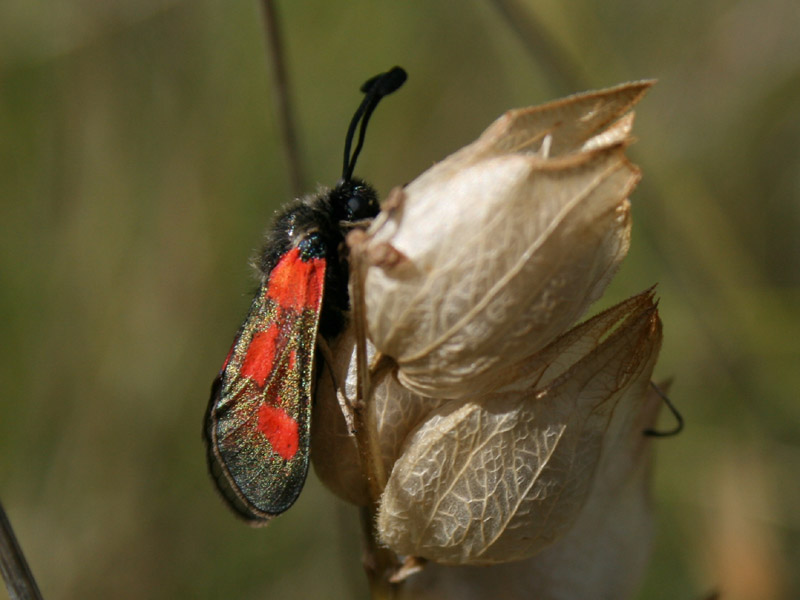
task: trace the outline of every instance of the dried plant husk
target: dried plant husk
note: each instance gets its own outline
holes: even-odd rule
[[[394,467],[383,495],[378,518],[380,539],[397,553],[423,557],[444,564],[487,564],[517,560],[533,556],[565,534],[581,515],[608,447],[621,435],[620,429],[634,422],[643,402],[661,340],[660,325],[651,294],[645,293],[627,307],[617,321],[609,322],[606,312],[584,323],[568,345],[555,343],[553,357],[574,356],[589,340],[608,335],[561,373],[546,365],[540,376],[540,387],[490,394],[469,399],[450,401],[433,410],[410,435]]]
[[[323,483],[340,498],[359,506],[369,505],[368,487],[362,468],[354,435],[349,431],[341,407],[342,394],[351,401],[356,398],[356,344],[354,331],[348,328],[331,346],[332,362],[320,376],[312,416],[311,454],[315,471]],[[368,421],[374,428],[379,443],[381,467],[385,473],[390,473],[409,433],[433,409],[445,400],[423,397],[405,388],[397,381],[395,369],[387,369],[380,372],[374,380],[370,400],[367,405]],[[374,345],[368,344],[370,359],[375,355]]]
[[[639,179],[639,170],[625,158],[633,114],[624,115],[652,83],[641,82],[572,97],[543,106],[509,111],[469,145],[439,163],[398,192],[367,233],[366,254],[377,256],[390,247],[401,260],[375,262],[365,272],[365,295],[370,339],[379,351],[397,361],[397,378],[403,386],[424,396],[452,398],[490,391],[509,382],[499,377],[498,366],[530,356],[567,330],[602,293],[628,249],[630,231],[629,194]]]
[[[344,500],[374,509],[375,480],[381,484],[373,525],[380,542],[399,556],[426,558],[429,566],[406,581],[400,591],[408,598],[495,598],[500,588],[505,598],[625,598],[631,593],[645,564],[653,528],[649,502],[650,441],[642,433],[653,425],[660,401],[648,387],[661,342],[661,327],[651,288],[574,327],[574,323],[603,292],[629,247],[631,221],[628,197],[640,174],[625,156],[634,119],[630,110],[653,82],[636,82],[531,108],[508,111],[474,142],[436,165],[401,190],[395,190],[371,228],[351,243],[367,261],[355,266],[364,285],[369,360],[385,366],[372,373],[366,400],[366,423],[377,442],[368,487],[363,461],[340,407],[356,398],[355,329],[348,329],[333,343],[318,382],[312,428],[312,460],[322,481]]]
[[[570,530],[561,538],[532,558],[488,567],[446,566],[430,563],[419,573],[405,581],[397,598],[411,600],[488,600],[496,598],[500,589],[505,600],[577,600],[587,598],[612,598],[619,600],[632,597],[640,583],[651,552],[654,524],[650,490],[652,462],[652,439],[641,435],[642,430],[653,427],[662,401],[653,390],[648,390],[643,400],[626,415],[629,425],[619,428],[621,435],[607,444],[585,507]]]

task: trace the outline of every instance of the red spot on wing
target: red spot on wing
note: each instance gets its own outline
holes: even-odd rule
[[[240,371],[241,376],[248,378],[255,382],[259,387],[263,388],[274,366],[277,342],[280,331],[277,325],[273,321],[266,331],[260,331],[254,334],[247,349]]]
[[[299,311],[303,309],[317,309],[323,292],[325,268],[325,259],[315,258],[305,261],[301,258],[299,248],[294,248],[283,256],[271,272],[265,295],[284,309]]]
[[[258,416],[258,428],[267,439],[276,453],[286,460],[292,459],[299,449],[299,429],[297,421],[279,407],[264,404],[259,407]]]

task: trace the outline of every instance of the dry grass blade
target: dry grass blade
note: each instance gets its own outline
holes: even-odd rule
[[[42,597],[32,573],[29,567],[3,507],[0,502],[0,566],[11,600],[41,600]]]
[[[262,8],[266,38],[268,59],[271,64],[272,83],[271,87],[275,101],[283,147],[286,155],[288,171],[288,177],[293,195],[300,196],[304,189],[304,174],[299,154],[293,110],[289,90],[288,77],[285,66],[285,61],[282,37],[279,20],[274,2],[270,0],[262,0]]]

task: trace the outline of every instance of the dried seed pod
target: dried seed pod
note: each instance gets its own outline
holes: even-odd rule
[[[487,564],[517,560],[533,556],[565,534],[580,517],[605,456],[622,439],[628,439],[643,402],[661,340],[660,324],[650,293],[644,293],[620,310],[617,306],[579,326],[566,343],[558,340],[537,359],[541,386],[450,401],[431,412],[409,436],[384,491],[377,524],[382,541],[397,553],[423,557],[445,564]],[[630,473],[633,456],[626,464],[616,463],[605,468],[607,479]],[[559,363],[567,370],[553,369],[562,356],[578,360]]]
[[[633,596],[644,572],[650,555],[654,526],[650,494],[651,450],[652,439],[641,435],[642,429],[653,428],[662,400],[650,389],[643,400],[629,396],[638,406],[624,411],[625,417],[615,417],[611,420],[635,418],[630,427],[621,428],[624,433],[605,449],[586,503],[575,523],[562,538],[529,559],[485,567],[463,566],[440,566],[430,562],[422,572],[406,581],[400,590],[399,598],[412,600],[484,600],[497,597],[497,592],[502,589],[505,600],[567,600],[581,598],[612,598],[621,600]],[[616,464],[631,465],[629,469],[610,477]]]
[[[353,329],[349,329],[331,345],[332,363],[320,377],[313,409],[311,453],[315,471],[324,484],[341,498],[356,505],[365,506],[369,500],[367,485],[362,472],[354,437],[349,430],[341,408],[342,394],[351,402],[356,396],[356,354],[355,337]],[[440,399],[421,397],[400,385],[393,370],[385,370],[378,374],[373,382],[373,391],[367,406],[369,423],[374,425],[379,444],[384,472],[390,473],[408,435],[430,412],[444,402]],[[374,357],[374,347],[368,343],[368,352],[370,359]]]
[[[379,372],[367,401],[367,421],[376,432],[383,471],[388,475],[376,522],[380,540],[396,553],[462,567],[445,572],[433,564],[403,589],[435,592],[441,598],[491,597],[498,581],[524,567],[538,576],[517,578],[514,597],[559,597],[562,589],[577,597],[592,595],[569,589],[568,573],[606,542],[620,553],[600,562],[585,579],[609,597],[624,597],[644,561],[651,525],[646,498],[649,444],[641,432],[653,424],[658,405],[647,389],[662,337],[651,289],[617,305],[574,328],[573,323],[602,292],[628,248],[630,224],[628,196],[640,173],[624,156],[633,123],[632,107],[652,83],[643,82],[576,96],[540,107],[510,111],[474,142],[391,194],[371,228],[350,240],[366,260],[363,274],[370,353],[392,358],[395,368]],[[367,505],[368,494],[356,447],[341,412],[339,395],[355,396],[355,343],[350,329],[331,346],[334,359],[320,380],[314,409],[322,426],[312,433],[312,454],[319,477],[340,496],[356,504]],[[628,532],[624,539],[612,537],[617,529]],[[474,569],[470,565],[496,565],[490,569]],[[454,580],[462,575],[468,590]]]
[[[630,225],[628,195],[639,179],[639,170],[624,157],[633,116],[623,116],[652,83],[642,82],[572,97],[543,106],[510,111],[488,128],[478,140],[434,166],[395,195],[390,207],[376,219],[365,241],[365,256],[396,256],[392,261],[375,261],[365,272],[365,292],[369,335],[378,350],[398,362],[398,380],[407,388],[424,396],[451,398],[490,391],[509,382],[498,376],[498,368],[534,354],[571,326],[604,289],[628,249]]]

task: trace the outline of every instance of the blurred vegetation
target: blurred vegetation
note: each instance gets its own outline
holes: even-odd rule
[[[256,2],[152,0],[5,0],[0,6],[0,289],[3,330],[0,363],[0,493],[46,598],[363,598],[364,588],[354,513],[321,487],[312,474],[298,505],[262,531],[243,527],[221,504],[207,478],[200,433],[209,387],[243,315],[254,283],[247,262],[273,212],[289,195],[284,158],[278,143],[260,15]],[[719,588],[727,599],[800,597],[800,367],[800,42],[796,0],[645,3],[628,0],[523,3],[553,44],[552,52],[530,51],[490,2],[445,0],[433,3],[349,1],[280,3],[309,191],[338,179],[344,129],[360,97],[356,88],[366,77],[399,63],[411,74],[406,87],[377,110],[357,172],[385,193],[470,140],[503,111],[577,91],[552,76],[553,65],[576,64],[569,76],[586,90],[650,76],[661,80],[638,109],[634,158],[645,171],[634,197],[634,237],[631,253],[603,304],[611,304],[658,281],[666,337],[657,376],[676,378],[671,393],[689,423],[683,436],[659,442],[654,491],[660,530],[641,599],[692,599]]]

